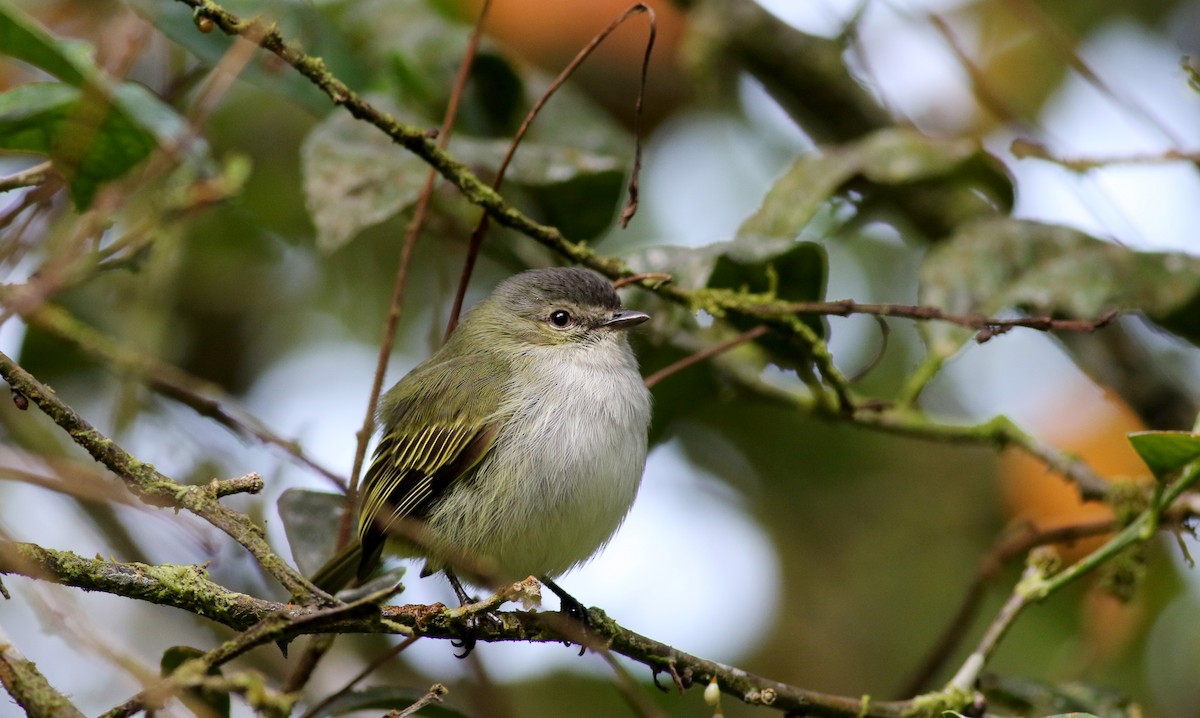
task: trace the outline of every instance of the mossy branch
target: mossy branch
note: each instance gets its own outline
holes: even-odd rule
[[[195,566],[128,564],[87,558],[26,543],[0,542],[0,573],[18,574],[94,591],[100,591],[182,609],[238,630],[240,634],[200,659],[205,667],[219,665],[255,646],[309,634],[340,633],[379,633],[411,635],[445,639],[460,638],[469,627],[481,641],[561,642],[563,614],[522,611],[497,612],[497,621],[471,624],[471,615],[436,604],[374,607],[365,602],[329,607],[280,603],[234,592],[210,580],[205,570]],[[706,684],[715,677],[723,691],[743,701],[781,711],[816,716],[854,716],[896,718],[912,706],[906,702],[869,702],[865,711],[863,699],[809,691],[751,674],[736,668],[690,655],[620,626],[594,607],[589,613],[603,646],[660,672],[669,672],[682,688]],[[133,701],[111,711],[112,716],[130,715],[142,701]],[[182,680],[180,687],[192,685]]]
[[[84,714],[78,710],[68,698],[52,686],[35,664],[18,651],[8,640],[2,629],[0,629],[0,683],[20,708],[24,710],[28,718],[83,718]]]
[[[188,510],[224,532],[244,547],[255,557],[262,569],[277,580],[296,601],[321,600],[320,592],[279,557],[266,542],[263,530],[244,515],[226,507],[219,502],[219,492],[210,485],[184,486],[160,473],[150,464],[141,462],[82,418],[52,390],[45,386],[5,354],[0,353],[0,374],[16,392],[37,406],[95,459],[119,477],[132,492],[147,504]]]

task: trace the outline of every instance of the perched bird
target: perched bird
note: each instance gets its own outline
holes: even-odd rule
[[[363,581],[378,567],[383,551],[426,558],[424,574],[445,570],[461,600],[467,599],[454,573],[480,584],[497,584],[537,576],[577,611],[551,579],[589,559],[610,539],[626,515],[638,490],[646,458],[650,402],[625,331],[649,319],[648,314],[624,309],[610,282],[591,271],[573,268],[527,270],[506,280],[466,315],[443,346],[385,393],[378,413],[383,435],[359,491],[358,536],[313,577],[324,590],[337,591],[355,579]]]

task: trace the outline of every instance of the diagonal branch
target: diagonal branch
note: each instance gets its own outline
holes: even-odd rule
[[[77,414],[73,409],[5,354],[0,353],[0,374],[14,390],[36,405],[95,459],[119,477],[132,492],[148,504],[188,510],[224,532],[248,550],[256,559],[264,571],[276,579],[295,600],[327,599],[274,552],[266,542],[263,530],[244,515],[221,504],[217,492],[210,486],[190,486],[182,485],[160,473],[152,465],[139,461]]]
[[[9,642],[4,631],[0,627],[0,684],[7,690],[13,701],[32,718],[83,718],[84,714],[77,709],[70,699],[53,687],[33,662],[28,659]]]

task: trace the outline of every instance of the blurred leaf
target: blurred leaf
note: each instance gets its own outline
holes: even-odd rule
[[[1156,477],[1161,480],[1200,457],[1200,434],[1178,431],[1147,431],[1128,434],[1128,438],[1134,449]]]
[[[39,83],[16,87],[0,95],[0,148],[31,152],[52,157],[57,168],[68,177],[74,202],[81,209],[88,206],[100,184],[120,176],[146,158],[156,145],[155,138],[140,125],[131,121],[127,115],[113,107],[107,99],[65,84]]]
[[[889,128],[875,132],[854,143],[830,147],[800,156],[768,191],[760,208],[742,224],[737,237],[766,237],[793,240],[828,201],[858,176],[878,185],[903,186],[939,179],[962,184],[965,174],[979,180],[996,182],[979,171],[981,167],[991,168],[993,175],[995,165],[976,140],[959,138],[931,138],[914,130]]]
[[[824,297],[827,274],[827,259],[824,248],[817,243],[788,241],[783,243],[761,240],[752,244],[742,237],[733,243],[730,251],[718,257],[708,281],[708,287],[743,290],[758,294],[768,294],[785,301],[817,301]],[[780,366],[791,368],[810,361],[808,345],[769,333],[755,342],[768,350]],[[827,324],[822,316],[810,316],[801,319],[820,337],[827,335]],[[740,331],[747,331],[761,322],[752,317],[734,316],[727,320]]]
[[[515,134],[526,111],[523,100],[525,96],[524,82],[515,69],[503,56],[492,52],[480,51],[471,66],[469,80],[458,116],[458,124],[466,131],[474,135],[490,137],[509,136]]]
[[[1093,320],[1112,310],[1138,310],[1161,326],[1195,343],[1200,340],[1200,258],[1176,252],[1140,252],[1098,239],[1069,228],[1007,218],[993,218],[970,223],[950,239],[929,251],[920,271],[920,303],[935,306],[949,313],[996,315],[1011,308],[1030,315]],[[974,332],[935,321],[919,325],[927,340],[941,352],[951,353]]]
[[[1053,684],[1025,678],[1003,678],[986,675],[981,688],[989,701],[989,706],[1007,706],[1017,709],[1021,715],[1040,716],[1064,715],[1089,716],[1096,718],[1132,718],[1141,715],[1141,709],[1126,696],[1110,688],[1077,682],[1060,684]]]
[[[195,715],[207,718],[228,718],[231,710],[230,695],[225,692],[201,688],[185,690],[182,698]],[[191,646],[174,646],[165,650],[160,660],[160,676],[167,677],[187,661],[203,656],[205,652]],[[221,676],[220,668],[210,666],[207,673],[212,676]]]
[[[301,148],[302,167],[307,208],[317,229],[317,247],[324,252],[333,252],[344,245],[365,228],[378,224],[396,215],[416,201],[430,169],[416,157],[394,143],[378,129],[343,112],[335,112],[316,126],[305,139]]]
[[[81,86],[93,80],[96,72],[90,46],[80,41],[56,40],[31,17],[17,9],[7,0],[0,0],[0,46],[4,54],[35,66],[73,86]]]
[[[343,113],[334,113],[314,129],[303,143],[302,156],[307,205],[318,230],[317,246],[325,252],[335,251],[363,230],[397,215],[416,201],[430,169],[425,163],[394,143],[377,129]],[[525,141],[518,150],[506,176],[508,181],[524,186],[568,235],[579,239],[593,236],[610,223],[620,196],[624,167],[617,158],[592,153],[569,146],[550,146]],[[450,142],[450,154],[486,174],[497,169],[508,147],[508,141],[458,138]],[[396,110],[402,120],[412,120]]]
[[[377,686],[355,691],[348,692],[336,698],[319,711],[314,714],[312,718],[322,718],[347,714],[356,711],[372,710],[376,711],[389,710],[398,710],[407,708],[425,695],[425,691],[387,686]],[[419,710],[415,715],[437,718],[467,718],[465,713],[438,703],[433,703]]]
[[[230,50],[233,39],[220,32],[203,33],[197,30],[189,7],[181,3],[164,3],[159,0],[127,0],[134,10],[176,45],[186,50],[208,67],[215,67]],[[329,110],[332,102],[311,81],[279,62],[273,56],[261,54],[240,70],[238,77],[259,89],[284,98],[315,114],[323,114]],[[339,64],[338,69],[339,79],[352,83],[354,78]],[[289,9],[288,17],[311,10],[306,4]],[[261,13],[261,8],[248,8],[248,17]],[[326,32],[320,38],[325,39],[333,34]],[[309,46],[308,52],[320,52]],[[226,3],[227,9],[238,11]]]
[[[610,226],[617,211],[624,187],[625,167],[623,160],[616,156],[593,153],[570,145],[546,145],[526,138],[518,148],[505,175],[505,184],[518,184],[542,211],[542,219],[558,228],[568,237],[575,240],[593,239]],[[482,140],[470,138],[461,138],[450,142],[450,153],[469,165],[486,170],[485,175],[494,175],[510,145],[509,140]]]
[[[67,84],[35,83],[15,87],[0,95],[0,148],[48,155],[69,182],[72,198],[79,209],[89,206],[100,184],[121,176],[141,162],[157,145],[180,147],[188,138],[187,125],[176,113],[140,85],[129,83],[112,86],[91,60],[89,52],[78,42],[57,40],[28,17],[5,2],[0,2],[0,46],[8,55],[28,62],[62,79]]]
[[[334,553],[338,525],[342,515],[345,499],[341,494],[297,488],[290,488],[282,493],[277,502],[277,507],[294,560],[301,573],[307,576],[313,575]]]
[[[344,28],[346,42],[374,75],[371,87],[387,94],[410,114],[431,118],[441,118],[467,47],[469,28],[446,17],[428,0],[357,0],[346,4],[336,24]]]

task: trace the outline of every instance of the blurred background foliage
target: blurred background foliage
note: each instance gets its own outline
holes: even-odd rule
[[[1106,478],[1135,479],[1147,473],[1123,437],[1129,430],[1191,428],[1200,394],[1200,253],[1197,249],[1200,3],[977,0],[804,3],[694,0],[654,3],[659,28],[645,103],[649,125],[641,211],[627,231],[615,228],[633,155],[632,112],[646,33],[643,19],[626,22],[544,109],[500,191],[514,206],[640,271],[668,271],[683,288],[745,290],[793,301],[836,299],[936,306],[950,313],[1095,319],[1111,308],[1131,310],[1101,333],[1051,337],[1021,328],[977,344],[963,327],[904,319],[810,318],[859,396],[883,403],[915,399],[939,421],[964,425],[1004,413],[1041,440],[1075,453]],[[289,555],[273,502],[288,487],[334,487],[283,451],[183,406],[139,361],[116,362],[108,345],[180,368],[246,426],[259,420],[337,474],[348,473],[403,236],[428,166],[331,103],[280,59],[200,29],[185,4],[166,0],[7,0],[0,3],[0,143],[5,176],[54,160],[50,176],[1,196],[0,224],[6,307],[0,347],[128,448],[181,482],[262,472],[267,494],[232,502],[265,523],[281,553]],[[658,492],[601,559],[564,583],[630,627],[694,653],[809,689],[890,699],[943,684],[1020,575],[1019,559],[990,574],[981,607],[949,661],[917,687],[908,682],[958,607],[991,545],[1031,521],[1057,526],[1108,513],[1024,453],[883,432],[796,408],[779,391],[805,396],[806,349],[773,334],[657,383],[647,493]],[[1200,712],[1196,576],[1169,535],[1112,569],[1145,576],[1123,601],[1091,579],[1028,611],[1005,640],[987,679],[1014,712],[1126,715],[1132,699],[1149,715],[1182,716]],[[4,537],[127,560],[202,564],[231,589],[273,596],[249,559],[200,522],[120,503],[85,456],[44,419],[1,402],[0,523]],[[479,0],[231,0],[222,6],[244,17],[263,16],[372,102],[419,128],[439,126]],[[136,670],[176,643],[208,646],[228,632],[179,612],[10,579],[0,626],[89,715],[137,690]],[[488,181],[509,139],[550,78],[626,5],[605,0],[495,0],[448,151]],[[608,716],[628,713],[604,666],[546,646],[479,647],[480,659],[454,665],[448,644],[385,665],[369,683],[413,689],[447,681],[452,709],[475,716]],[[417,247],[389,378],[393,381],[438,344],[478,210],[443,183]],[[630,288],[625,300],[655,317],[634,342],[646,375],[757,324],[746,316],[714,317]],[[493,227],[468,297],[522,268],[562,261],[527,238]],[[330,693],[388,643],[380,637],[346,637],[308,689],[314,699]],[[644,689],[669,716],[711,715],[695,691],[682,697]],[[46,315],[52,305],[100,333],[102,347]],[[239,663],[283,676],[285,659],[263,648]],[[726,715],[764,714],[726,699]],[[1097,544],[1063,547],[1069,559]]]

